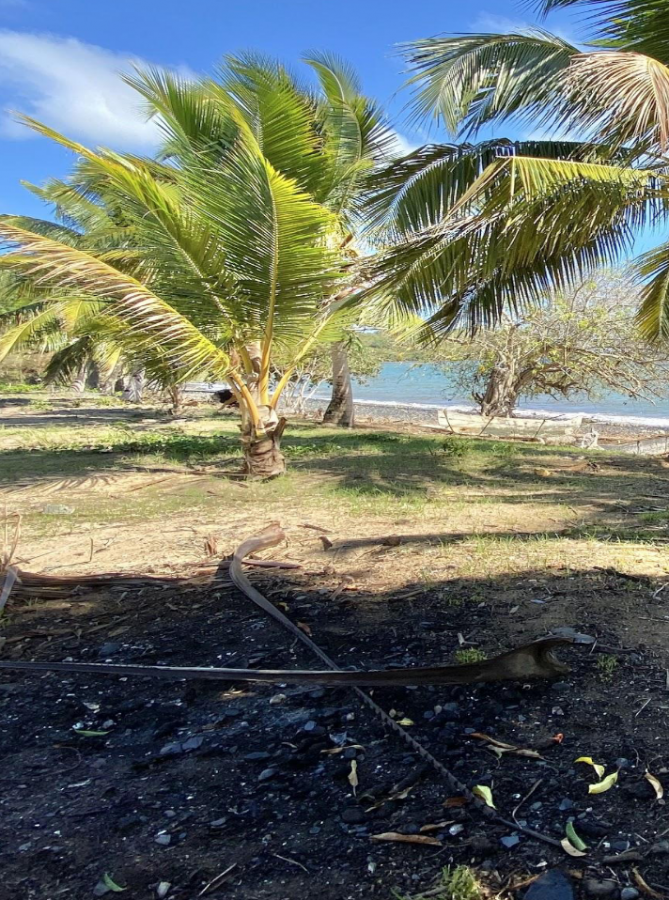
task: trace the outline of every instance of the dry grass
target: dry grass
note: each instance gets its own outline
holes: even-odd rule
[[[290,542],[285,552],[309,568],[329,567],[335,579],[346,574],[359,586],[374,589],[413,582],[427,584],[485,573],[490,577],[555,568],[579,570],[599,565],[657,577],[667,572],[666,540],[669,533],[669,480],[659,461],[595,453],[596,470],[572,471],[575,451],[515,444],[366,430],[345,431],[308,424],[291,425],[284,440],[291,473],[277,482],[246,484],[230,478],[238,466],[237,429],[234,419],[198,414],[175,423],[158,410],[99,408],[88,402],[82,407],[51,403],[46,411],[36,411],[31,404],[12,408],[0,418],[0,502],[9,514],[22,513],[23,529],[17,564],[41,571],[167,570],[204,557],[206,540],[214,540],[220,552],[229,553],[242,536],[277,518],[288,531]],[[317,531],[304,527],[305,523],[327,529],[334,548],[324,551]],[[401,536],[396,547],[382,544],[387,535]],[[49,512],[55,504],[73,510]]]

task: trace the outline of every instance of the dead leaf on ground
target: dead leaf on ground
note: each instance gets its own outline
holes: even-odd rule
[[[575,857],[583,857],[587,855],[584,851],[579,850],[573,846],[567,837],[566,837],[560,841],[562,847],[570,856]]]
[[[650,887],[636,867],[632,867],[632,872],[635,882],[642,891],[656,900],[665,900],[665,896],[651,887]]]
[[[394,793],[375,802],[372,806],[369,807],[364,811],[369,812],[377,809],[389,802],[406,799],[415,785],[411,785],[399,792]]]
[[[664,790],[663,786],[659,780],[653,774],[646,770],[644,777],[652,786],[654,790],[658,801],[663,799],[664,795]]]
[[[297,627],[301,629],[303,632],[309,636],[312,636],[312,630],[308,623],[297,621]]]
[[[593,767],[596,773],[601,780],[605,772],[605,766],[595,763],[591,757],[585,756],[581,756],[574,761],[577,763],[581,762],[589,765]]]
[[[443,806],[448,809],[451,808],[461,808],[467,805],[468,801],[466,797],[462,796],[457,796],[455,797],[451,797],[444,801]]]
[[[362,745],[354,744],[352,745],[344,745],[332,748],[321,750],[321,754],[328,755],[337,755],[343,752],[344,750],[349,749],[364,750],[364,747]]]
[[[420,833],[428,833],[432,831],[440,831],[449,826],[455,823],[455,820],[450,820],[442,822],[426,824],[420,828]]]
[[[618,780],[618,772],[614,772],[596,784],[590,784],[588,790],[589,794],[598,794],[606,792],[616,784]]]
[[[434,846],[442,846],[442,842],[437,839],[424,834],[403,834],[395,832],[386,832],[370,836],[371,840],[379,842],[387,841],[392,842],[407,843]]]
[[[352,760],[350,771],[348,777],[348,781],[353,789],[354,795],[359,783],[358,779],[357,770],[357,760]]]
[[[507,753],[528,758],[540,760],[544,758],[537,751],[518,747],[498,740],[486,734],[477,732],[470,736],[485,741],[489,745],[491,750],[500,758]]]
[[[493,796],[490,787],[483,785],[476,785],[473,789],[473,794],[483,800],[487,806],[496,809],[493,799]]]

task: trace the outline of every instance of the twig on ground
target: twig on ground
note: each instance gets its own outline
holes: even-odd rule
[[[514,809],[512,813],[512,817],[515,822],[516,820],[516,815],[520,809],[525,803],[534,793],[543,781],[543,778],[540,778],[533,784],[529,791],[520,801]]]
[[[284,856],[274,853],[271,855],[281,860],[299,867],[306,873],[308,874],[309,870],[300,862]]]
[[[219,886],[225,877],[229,874],[237,867],[237,863],[233,863],[226,869],[208,883],[197,896],[201,897],[211,890],[213,890]]]

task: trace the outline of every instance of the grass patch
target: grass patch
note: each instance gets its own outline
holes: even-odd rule
[[[613,680],[614,676],[618,669],[619,663],[617,657],[611,654],[603,654],[598,657],[596,665],[600,681],[607,683],[609,683]]]
[[[476,663],[484,661],[487,659],[487,654],[478,648],[464,648],[455,652],[454,656],[457,663],[462,665]]]
[[[454,868],[446,867],[442,872],[438,882],[427,894],[421,894],[408,896],[395,893],[396,900],[422,900],[428,896],[432,900],[480,900],[483,896],[481,886],[474,872],[469,866],[461,865]]]

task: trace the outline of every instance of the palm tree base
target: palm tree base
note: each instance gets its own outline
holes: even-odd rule
[[[255,436],[248,432],[242,434],[242,445],[244,457],[242,472],[247,476],[266,480],[285,474],[286,468],[285,456],[280,449],[281,439],[286,423],[286,418],[281,418],[272,430],[266,430],[262,436]]]

